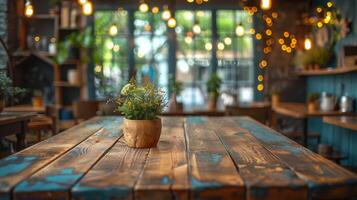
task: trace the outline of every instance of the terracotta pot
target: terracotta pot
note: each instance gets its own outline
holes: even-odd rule
[[[213,96],[209,96],[207,108],[209,111],[213,111],[216,110],[217,104],[217,97]]]
[[[39,97],[32,97],[32,106],[35,107],[43,107],[44,105],[43,97],[41,96]]]
[[[280,96],[276,94],[273,94],[271,98],[271,103],[273,107],[275,107],[279,105],[280,101]]]
[[[316,102],[309,102],[308,105],[308,112],[311,113],[318,111],[317,110],[317,109],[318,106]]]
[[[0,100],[0,114],[2,112],[5,106],[5,101],[4,100]]]
[[[124,137],[124,138],[126,142],[129,147],[140,148],[147,148],[156,147],[157,144],[159,140],[161,133],[162,124],[160,118],[158,118],[154,120],[134,120],[124,119],[123,127]]]

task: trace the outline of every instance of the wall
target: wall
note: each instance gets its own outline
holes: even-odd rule
[[[7,26],[7,0],[0,0],[0,37],[4,39],[5,38],[6,40]],[[1,69],[5,68],[7,61],[5,52],[0,44],[0,69]]]
[[[330,125],[324,124],[321,119],[311,119],[309,122],[309,129],[321,132],[322,136],[322,143],[331,144],[337,150],[349,156],[347,160],[342,162],[344,165],[357,166],[357,132],[352,131]],[[340,97],[342,93],[341,86],[344,85],[345,93],[357,99],[357,73],[351,73],[349,74],[345,74],[329,76],[322,76],[310,77],[307,79],[308,89],[307,89],[309,93],[314,92],[321,92],[326,91]],[[357,15],[355,11],[357,7],[357,2],[353,0],[339,0],[336,5],[341,11],[342,16],[347,18],[352,21],[352,28],[353,32],[347,37],[341,41],[336,46],[336,52],[345,44],[352,44],[357,45]],[[355,110],[357,110],[357,105],[355,105]]]

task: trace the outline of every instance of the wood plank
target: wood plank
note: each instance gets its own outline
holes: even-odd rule
[[[122,119],[115,119],[112,117],[108,117],[104,118],[94,118],[68,130],[30,147],[24,150],[6,158],[0,161],[0,199],[10,199],[11,197],[10,190],[17,184],[24,179],[28,177],[54,160],[93,134],[100,129],[103,125],[108,123],[108,121],[113,122],[113,120],[118,122]]]
[[[3,112],[1,113],[0,114],[0,125],[5,125],[10,123],[14,123],[31,119],[33,117],[37,114],[32,112],[31,113],[27,112]]]
[[[218,137],[213,130],[208,128],[202,117],[187,117],[185,125],[185,130],[187,145],[187,151],[189,162],[189,175],[191,186],[191,199],[245,199],[245,189],[243,181],[239,174],[235,165]]]
[[[258,139],[263,146],[277,157],[288,166],[302,179],[309,185],[309,198],[341,199],[344,198],[357,197],[357,175],[318,155],[314,153],[275,131],[251,119],[242,117],[234,119],[238,125],[238,126],[249,131],[252,135]]]
[[[118,124],[111,120],[112,123],[106,123],[100,130],[78,145],[30,177],[24,180],[16,186],[13,193],[14,199],[18,200],[21,199],[70,199],[70,189],[114,144],[122,136],[122,131]]]
[[[357,131],[357,116],[343,116],[339,117],[325,117],[323,118],[323,122],[333,125],[348,129],[350,129],[354,131]]]
[[[294,199],[298,200],[307,199],[307,186],[303,180],[299,179],[295,173],[261,145],[257,139],[245,130],[239,128],[231,118],[224,117],[226,118],[211,118],[207,120],[206,124],[216,132],[232,158],[235,162],[239,169],[239,173],[245,183],[247,191],[247,199],[254,200],[261,200],[266,199],[277,200]]]
[[[186,153],[185,137],[183,128],[184,118],[177,118],[167,117],[163,119],[163,124],[162,133],[157,148],[152,148],[149,153],[144,169],[135,187],[135,199],[180,199],[189,199],[188,167]]]
[[[115,200],[134,199],[133,192],[134,185],[143,169],[145,161],[149,151],[149,149],[145,149],[131,148],[126,145],[123,136],[106,155],[85,175],[81,181],[72,188],[72,196],[74,199],[81,200],[89,199],[98,200],[117,199]]]
[[[40,113],[44,113],[46,112],[46,108],[44,106],[38,107],[37,107],[30,105],[15,105],[17,106],[5,107],[4,110],[6,112],[31,112]]]

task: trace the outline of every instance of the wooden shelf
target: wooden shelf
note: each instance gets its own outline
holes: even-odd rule
[[[49,52],[41,51],[16,51],[14,54],[14,56],[22,57],[31,56],[29,55],[34,54],[46,57],[53,57],[57,55],[55,54],[50,54]]]
[[[80,84],[72,84],[68,82],[60,81],[55,81],[54,84],[55,87],[82,87],[82,85]]]
[[[327,75],[331,75],[344,74],[353,72],[357,72],[357,67],[340,67],[336,68],[331,68],[315,70],[305,70],[296,72],[297,75],[302,76],[312,76]]]
[[[25,18],[30,20],[35,19],[35,20],[38,19],[52,19],[54,20],[58,18],[58,16],[46,14],[37,14],[39,15],[34,15],[30,17],[27,17],[23,15],[20,16],[23,18]]]

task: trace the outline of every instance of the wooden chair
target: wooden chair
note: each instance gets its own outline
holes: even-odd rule
[[[51,132],[53,136],[54,135],[57,133],[57,125],[56,127],[57,121],[57,111],[55,107],[53,106],[46,106],[46,110],[44,115],[39,115],[31,119],[31,120],[27,125],[27,127],[28,131],[32,132],[36,134],[37,134],[37,142],[41,141],[43,132]]]
[[[269,121],[270,106],[254,107],[235,106],[226,106],[226,112],[231,116],[248,116],[264,124],[265,124]]]
[[[80,123],[82,121],[87,120],[97,115],[97,113],[99,109],[99,102],[95,101],[79,101],[73,104],[73,111],[75,119],[76,124]]]

